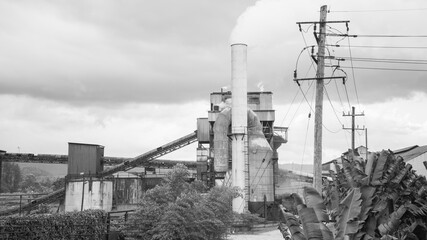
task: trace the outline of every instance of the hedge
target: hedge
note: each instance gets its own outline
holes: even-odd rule
[[[107,217],[107,213],[101,210],[88,210],[81,212],[74,212],[55,214],[32,215],[22,216],[13,216],[0,218],[0,239],[84,239],[103,239],[107,231],[107,226],[106,221]]]

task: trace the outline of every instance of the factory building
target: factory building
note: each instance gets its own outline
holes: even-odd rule
[[[272,205],[275,194],[275,173],[278,168],[278,157],[277,150],[280,145],[287,142],[287,128],[274,127],[275,113],[272,102],[272,92],[247,92],[247,126],[246,159],[244,173],[245,171],[245,186],[244,193],[246,197],[247,205],[246,211],[255,212],[264,211],[265,204]],[[231,111],[232,93],[228,91],[226,92],[214,92],[210,94],[210,109],[208,112],[208,118],[201,118],[197,119],[197,126],[198,148],[197,150],[198,178],[211,186],[218,185],[225,185],[232,186],[232,142],[231,125],[232,117]]]
[[[153,188],[160,178],[148,180],[146,171],[156,173],[156,170],[144,166],[143,170],[137,170],[141,164],[148,164],[161,156],[197,141],[198,145],[197,150],[195,178],[205,182],[209,186],[223,185],[237,187],[242,190],[242,196],[233,199],[233,210],[239,213],[248,212],[259,213],[264,217],[269,217],[268,208],[271,213],[278,211],[273,210],[275,197],[276,173],[278,169],[278,157],[277,150],[282,144],[287,142],[287,128],[274,126],[275,114],[273,107],[273,92],[247,92],[246,59],[246,44],[235,44],[231,46],[232,58],[232,91],[214,92],[210,94],[210,109],[207,114],[207,118],[197,118],[197,131],[174,141],[156,148],[110,169],[104,169],[104,147],[96,144],[69,143],[68,164],[68,172],[65,191],[65,211],[70,211],[88,209],[102,209],[108,211],[122,207],[127,209],[140,200],[143,191],[150,187],[146,184],[150,182]]]

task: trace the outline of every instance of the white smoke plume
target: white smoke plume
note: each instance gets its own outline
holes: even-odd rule
[[[262,81],[257,84],[257,88],[258,88],[260,92],[264,92],[264,84]]]

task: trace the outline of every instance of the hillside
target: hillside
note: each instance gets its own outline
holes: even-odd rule
[[[280,169],[297,172],[301,172],[308,173],[312,174],[313,172],[313,165],[311,164],[301,164],[291,163],[287,163],[285,164],[279,164],[279,169]]]
[[[37,177],[41,177],[43,176],[47,177],[52,178],[64,177],[67,173],[67,165],[63,164],[49,164],[29,163],[19,163],[20,168],[23,175],[33,174]]]

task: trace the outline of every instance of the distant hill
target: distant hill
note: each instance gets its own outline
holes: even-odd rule
[[[28,166],[24,167],[21,167],[21,174],[24,175],[28,175],[32,174],[33,175],[37,178],[42,177],[52,177],[52,174],[46,171],[41,169],[34,166]]]
[[[279,169],[281,169],[291,171],[298,171],[308,173],[313,173],[313,165],[311,164],[305,164],[287,163],[285,164],[279,164]]]
[[[21,172],[23,175],[32,174],[36,176],[37,177],[46,177],[53,178],[64,177],[67,173],[67,165],[63,164],[50,164],[28,163],[18,163],[19,167],[20,165]]]

